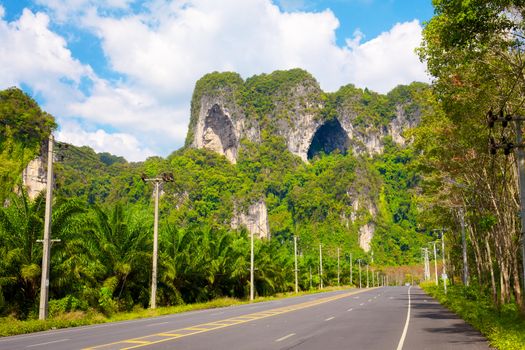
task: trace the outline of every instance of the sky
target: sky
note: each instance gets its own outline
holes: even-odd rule
[[[34,98],[44,110],[55,116],[59,126],[55,136],[58,140],[78,145],[87,145],[99,152],[109,152],[132,161],[141,161],[150,156],[166,156],[183,145],[189,123],[191,95],[196,81],[205,74],[214,71],[236,71],[244,78],[258,74],[299,67],[309,71],[318,81],[325,92],[336,91],[340,86],[351,84],[385,94],[399,84],[408,84],[414,81],[431,81],[414,51],[420,45],[422,27],[433,15],[431,0],[77,0],[0,0],[0,90],[16,85]]]

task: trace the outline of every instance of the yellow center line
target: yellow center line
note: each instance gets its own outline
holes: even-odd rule
[[[82,350],[110,349],[114,350],[117,349],[122,350],[133,349],[146,346],[168,341],[215,330],[245,323],[294,311],[300,310],[340,299],[371,290],[376,288],[356,291],[323,298],[294,305],[254,313],[206,323],[200,324],[159,333],[156,333],[140,337],[89,347]],[[129,346],[130,343],[138,345]]]

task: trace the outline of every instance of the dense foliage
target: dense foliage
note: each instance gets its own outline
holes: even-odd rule
[[[416,147],[422,153],[420,170],[424,176],[423,186],[425,197],[420,203],[427,208],[426,222],[436,228],[445,227],[445,239],[450,251],[448,270],[454,283],[462,279],[464,284],[476,283],[482,292],[489,294],[493,303],[499,308],[514,301],[525,314],[525,304],[523,300],[523,256],[520,252],[520,221],[517,213],[520,209],[517,164],[513,151],[504,156],[500,150],[493,155],[489,153],[490,139],[496,147],[509,146],[509,141],[514,143],[517,124],[499,121],[491,128],[487,122],[488,111],[510,117],[524,114],[525,68],[523,39],[525,31],[524,15],[525,7],[522,1],[485,1],[433,0],[437,15],[425,26],[423,43],[420,52],[421,58],[426,61],[430,72],[435,78],[434,84],[436,112],[428,115],[414,133]],[[467,273],[462,259],[461,223],[463,216],[466,222]]]
[[[0,203],[2,203],[6,197],[20,181],[19,175],[29,162],[40,153],[41,147],[47,138],[52,129],[56,127],[53,117],[42,111],[38,105],[34,100],[17,88],[10,88],[0,92]]]
[[[53,245],[51,266],[50,309],[52,314],[68,311],[94,308],[107,314],[148,305],[151,275],[153,209],[152,185],[141,180],[144,175],[151,178],[165,172],[174,173],[174,181],[161,184],[158,305],[173,305],[205,301],[224,296],[245,298],[249,290],[249,234],[245,227],[232,225],[252,204],[263,201],[267,206],[271,239],[255,241],[255,292],[261,296],[294,290],[293,235],[298,236],[300,289],[308,289],[320,285],[319,264],[320,247],[323,255],[323,284],[357,283],[358,258],[364,264],[384,265],[413,264],[419,260],[420,248],[430,237],[417,227],[414,200],[419,180],[413,169],[414,154],[410,147],[400,146],[387,137],[383,154],[374,157],[336,151],[330,154],[318,153],[308,164],[289,152],[284,138],[273,129],[281,121],[289,122],[301,108],[327,120],[351,108],[357,111],[354,122],[381,130],[395,117],[398,108],[412,108],[422,112],[424,103],[418,96],[429,87],[418,83],[394,89],[388,96],[348,86],[333,94],[323,94],[313,76],[303,70],[297,69],[252,77],[244,81],[236,73],[211,73],[197,83],[192,103],[192,114],[199,100],[214,93],[221,99],[231,99],[262,126],[260,143],[243,140],[236,165],[212,151],[186,147],[165,158],[152,157],[141,163],[128,163],[125,159],[106,153],[98,154],[89,148],[57,143],[55,164],[56,182],[52,236],[62,241]],[[43,232],[43,194],[31,201],[23,191],[11,194],[0,212],[0,313],[23,318],[36,316],[38,298],[42,247],[37,241]],[[359,237],[364,226],[376,228],[371,255],[360,249]],[[36,137],[42,142],[47,135],[43,132]],[[352,281],[349,273],[350,263],[353,269]]]

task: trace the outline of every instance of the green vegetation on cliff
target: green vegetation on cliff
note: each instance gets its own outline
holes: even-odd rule
[[[52,116],[42,111],[36,102],[30,97],[17,88],[10,88],[0,92],[0,202],[2,204],[8,193],[12,191],[14,187],[20,183],[20,175],[29,162],[39,154],[52,129],[57,127]]]

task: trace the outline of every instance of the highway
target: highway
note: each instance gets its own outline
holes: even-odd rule
[[[254,349],[296,349],[327,350],[333,349],[380,350],[384,349],[401,350],[448,349],[483,350],[490,349],[486,340],[479,333],[427,295],[419,287],[382,287],[367,289],[352,289],[217,309],[205,310],[152,318],[43,332],[19,336],[0,338],[0,350],[55,350],[88,349],[98,350],[133,349],[155,350],[160,349],[215,349],[219,350]]]

